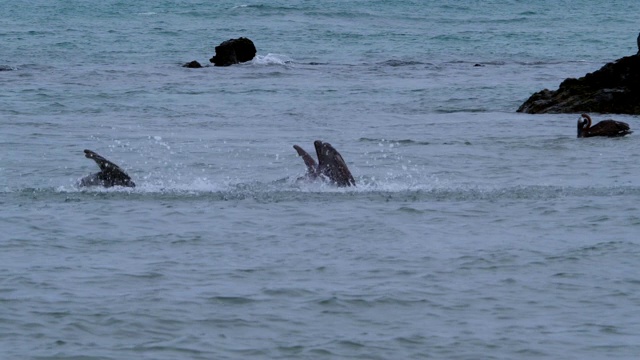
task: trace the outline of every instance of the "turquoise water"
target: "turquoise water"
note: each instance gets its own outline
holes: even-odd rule
[[[430,358],[477,359],[552,358],[575,359],[635,359],[640,355],[639,280],[636,269],[640,252],[640,189],[635,161],[640,155],[638,134],[619,139],[575,139],[578,114],[534,115],[514,113],[520,104],[538,90],[557,87],[566,77],[579,77],[615,59],[636,53],[640,3],[629,1],[454,2],[450,1],[251,2],[159,1],[140,4],[115,1],[15,1],[3,3],[0,30],[0,262],[0,358],[43,359]],[[292,147],[295,143],[311,151],[316,138],[330,142],[341,152],[359,185],[344,190],[320,183],[297,182],[306,169]],[[88,147],[122,166],[138,185],[135,189],[80,189],[76,180],[98,170],[83,154]],[[195,59],[207,65],[217,43],[240,36],[250,37],[259,51],[252,62],[226,68],[182,69],[181,64]],[[637,129],[637,116],[591,114],[596,121],[613,116]]]

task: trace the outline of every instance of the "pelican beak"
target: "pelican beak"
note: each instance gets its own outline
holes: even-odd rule
[[[577,124],[577,137],[580,138],[583,136],[583,128],[585,123],[582,117],[578,119]]]

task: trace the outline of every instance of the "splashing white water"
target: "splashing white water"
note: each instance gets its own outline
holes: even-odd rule
[[[291,63],[292,59],[285,55],[268,53],[267,55],[256,55],[254,59],[252,60],[251,64],[262,65],[286,65]]]

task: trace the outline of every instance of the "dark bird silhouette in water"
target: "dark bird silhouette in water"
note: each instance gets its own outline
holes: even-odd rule
[[[640,56],[640,32],[637,39],[638,52],[637,55]]]
[[[90,150],[84,150],[85,157],[94,160],[100,168],[100,172],[82,178],[79,182],[79,186],[100,186],[108,188],[114,186],[135,187],[135,183],[131,179],[120,167],[96,153]]]
[[[601,121],[592,126],[592,121],[590,116],[586,114],[582,114],[577,124],[577,137],[579,138],[600,136],[609,137],[621,137],[632,133],[628,124],[624,122],[609,119]]]
[[[331,144],[317,140],[314,143],[318,160],[318,163],[303,149],[297,145],[292,146],[302,158],[307,168],[306,178],[313,180],[320,178],[328,179],[331,182],[340,187],[356,186],[356,182],[349,170],[344,160],[340,154]]]

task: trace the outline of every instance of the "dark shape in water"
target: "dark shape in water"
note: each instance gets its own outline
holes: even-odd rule
[[[221,44],[215,47],[215,55],[209,61],[216,66],[227,66],[252,60],[255,56],[257,51],[253,42],[249,38],[241,37],[236,39],[230,39],[221,43]]]
[[[612,120],[610,119],[601,121],[591,127],[592,121],[588,114],[582,114],[577,124],[577,137],[579,138],[600,136],[609,137],[620,137],[632,133],[628,124],[624,122]]]
[[[202,68],[202,65],[197,61],[196,60],[183,64],[183,67],[188,68]]]
[[[135,187],[135,183],[131,179],[120,167],[96,153],[90,150],[84,149],[85,157],[86,157],[95,161],[100,168],[100,172],[82,178],[79,182],[79,186],[97,186],[110,187],[114,186]]]
[[[355,181],[340,153],[328,143],[317,140],[314,143],[318,159],[318,163],[303,149],[297,145],[293,146],[299,156],[301,156],[307,167],[307,177],[313,180],[324,177],[329,179],[333,183],[341,187],[356,186]]]

